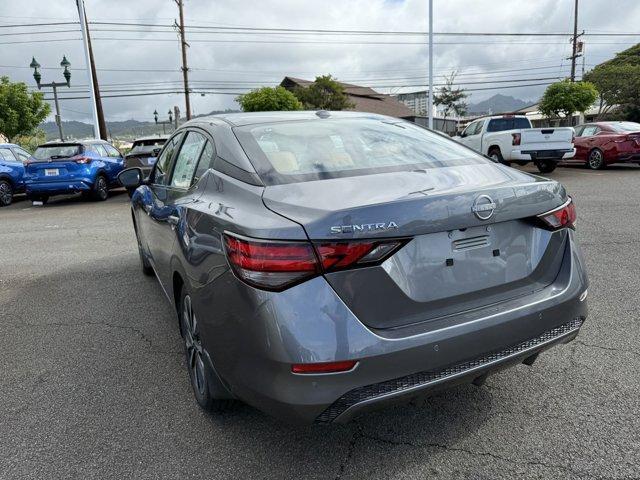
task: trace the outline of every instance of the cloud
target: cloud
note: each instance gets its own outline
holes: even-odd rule
[[[283,32],[271,35],[215,33],[205,31],[188,33],[190,77],[193,90],[198,91],[214,83],[229,94],[192,95],[194,113],[235,107],[234,93],[242,88],[276,82],[286,75],[310,78],[328,72],[345,81],[373,85],[383,92],[420,89],[416,87],[401,89],[396,85],[419,85],[427,75],[427,44],[399,44],[403,42],[426,42],[426,37],[394,36],[303,35]],[[124,90],[181,89],[180,50],[176,35],[170,29],[146,28],[141,32],[110,30],[133,30],[123,24],[131,22],[170,25],[177,16],[175,2],[151,0],[93,0],[86,5],[90,21],[119,22],[123,25],[91,25],[95,58],[104,95],[118,95]],[[188,25],[323,29],[404,31],[427,31],[427,0],[356,0],[344,1],[280,0],[211,2],[206,0],[187,0],[184,5]],[[459,70],[459,79],[476,82],[499,78],[539,78],[566,74],[570,48],[569,37],[437,37],[434,50],[436,81],[452,70]],[[434,0],[434,31],[442,32],[569,32],[572,28],[574,0],[517,0],[497,2],[493,0]],[[80,41],[1,44],[0,73],[34,85],[28,65],[34,55],[43,66],[43,82],[62,78],[59,63],[64,53],[73,64],[72,91],[86,90],[87,80],[84,69],[84,55]],[[611,15],[611,1],[581,2],[580,27],[588,32],[636,32],[640,22],[640,1],[618,0],[615,9],[625,15]],[[78,13],[72,0],[1,2],[0,11],[1,24],[76,21]],[[175,104],[184,111],[183,95],[167,95],[103,99],[107,119],[120,120],[131,118],[151,120],[153,111],[165,112]],[[638,37],[587,37],[586,65],[598,63],[633,44]],[[473,92],[470,101],[479,101],[498,92],[526,99],[538,98],[545,87],[522,87],[511,89]],[[64,119],[89,119],[89,100],[65,100],[62,104]],[[47,40],[58,38],[80,38],[79,32],[0,36],[0,42]],[[38,31],[33,28],[13,29],[2,28],[0,33]],[[351,44],[355,41],[394,42],[398,44]],[[76,28],[68,26],[40,27],[41,31]],[[467,88],[487,88],[493,84],[475,84]],[[128,71],[161,69],[169,71],[157,72]]]

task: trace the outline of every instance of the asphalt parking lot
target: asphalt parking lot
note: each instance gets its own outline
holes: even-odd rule
[[[209,416],[194,402],[184,366],[177,322],[157,282],[141,274],[126,194],[113,195],[106,203],[85,202],[78,198],[54,199],[42,209],[22,199],[0,213],[0,479],[83,478],[307,478],[330,479],[371,478],[640,478],[640,167],[618,166],[597,173],[580,168],[560,168],[549,176],[563,182],[578,204],[578,233],[587,260],[591,282],[589,290],[590,317],[576,341],[545,353],[532,368],[521,365],[489,378],[484,387],[462,386],[404,406],[397,406],[363,416],[348,425],[296,427],[283,424],[243,405],[228,414]]]

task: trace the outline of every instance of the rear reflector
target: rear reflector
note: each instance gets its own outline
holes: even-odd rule
[[[351,371],[356,365],[358,361],[352,360],[349,361],[328,362],[322,363],[317,363],[295,364],[291,365],[291,372],[299,374],[309,374],[332,373]]]
[[[571,197],[569,197],[568,202],[553,210],[540,215],[536,218],[540,219],[545,227],[551,230],[556,230],[564,228],[573,228],[574,230],[577,217],[576,209]]]
[[[406,240],[376,240],[312,243],[304,241],[275,241],[252,239],[224,233],[224,242],[226,254],[233,271],[240,279],[253,286],[268,290],[279,291],[318,275],[350,268],[370,266],[381,262],[406,243]]]

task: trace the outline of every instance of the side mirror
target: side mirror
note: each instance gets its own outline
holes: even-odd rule
[[[133,167],[124,170],[119,173],[117,178],[121,185],[128,190],[132,190],[138,187],[143,184],[143,177],[142,170],[137,167]]]
[[[152,151],[154,157],[158,157],[159,153],[160,155],[161,147],[154,147]]]
[[[466,137],[466,133],[467,132],[463,131],[459,133],[459,137],[463,138]]]

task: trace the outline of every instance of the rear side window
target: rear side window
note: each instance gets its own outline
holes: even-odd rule
[[[171,161],[182,136],[182,132],[169,139],[164,147],[155,165],[153,176],[153,184],[166,185],[168,181],[171,164]]]
[[[207,140],[205,136],[195,131],[189,131],[181,147],[176,160],[171,182],[171,186],[179,188],[189,188],[193,178],[200,155]]]
[[[101,157],[107,157],[108,155],[106,150],[104,146],[100,144],[95,144],[94,146],[98,153]]]
[[[13,150],[15,155],[17,155],[18,159],[23,162],[28,160],[30,158],[30,154],[26,151],[22,149],[18,148],[14,148]]]
[[[17,159],[11,151],[11,150],[3,148],[0,148],[0,160],[15,162],[17,161]]]
[[[425,168],[435,168],[471,164],[487,163],[487,160],[447,137],[424,129],[407,122],[391,122],[370,118],[324,119],[252,125],[235,128],[236,134],[263,181],[268,184],[304,181]]]
[[[592,125],[588,125],[586,126],[585,126],[580,135],[582,137],[592,136],[596,134],[599,130],[598,126]]]
[[[81,154],[83,151],[82,146],[78,144],[69,144],[65,145],[46,145],[38,147],[32,157],[37,161],[46,161],[72,157]]]
[[[194,173],[193,183],[196,183],[209,168],[213,168],[215,156],[215,151],[213,145],[208,139],[199,159],[195,174]]]
[[[488,132],[496,132],[517,129],[526,129],[531,127],[529,120],[527,118],[519,117],[504,117],[506,118],[492,119],[490,120],[487,129]]]
[[[106,150],[109,157],[111,157],[116,158],[121,156],[120,152],[114,147],[110,145],[104,145],[104,147]]]

